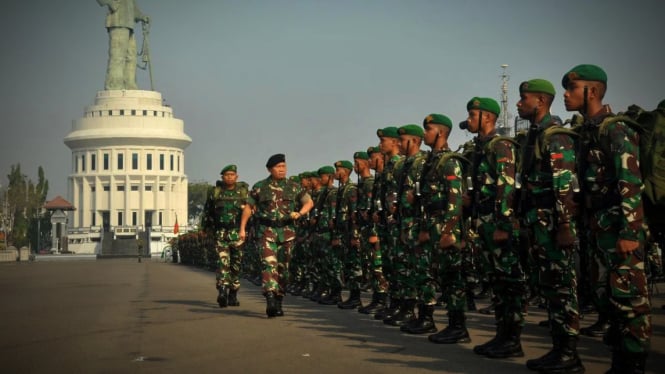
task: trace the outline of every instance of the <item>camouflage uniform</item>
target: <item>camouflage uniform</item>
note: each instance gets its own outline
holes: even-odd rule
[[[616,352],[643,353],[648,351],[651,333],[650,310],[644,264],[644,241],[642,192],[643,186],[638,162],[639,144],[637,132],[621,122],[610,123],[600,132],[600,125],[604,119],[613,115],[608,111],[592,118],[585,119],[583,131],[583,152],[579,161],[582,175],[585,210],[590,222],[589,242],[599,264],[600,273],[598,277],[601,281],[596,290],[607,293],[598,295],[600,312],[608,311],[611,325],[606,339]],[[618,239],[640,241],[640,248],[624,258],[615,252]]]
[[[312,297],[312,301],[318,301],[323,297],[329,297],[334,284],[338,282],[334,273],[329,270],[335,267],[336,259],[333,255],[332,242],[332,231],[334,219],[334,203],[336,200],[337,188],[332,186],[322,186],[315,204],[315,234],[312,242],[317,260],[315,264],[316,271],[315,272],[318,276],[317,292]]]
[[[520,263],[520,257],[514,240],[518,234],[518,226],[513,213],[513,205],[515,185],[515,145],[505,138],[494,139],[498,136],[494,133],[487,136],[478,135],[475,139],[475,148],[472,174],[473,178],[472,189],[472,214],[479,237],[481,252],[490,269],[488,276],[494,294],[495,316],[497,323],[497,336],[499,344],[488,346],[481,345],[474,348],[474,352],[496,358],[500,358],[523,355],[520,339],[522,327],[524,323],[523,306],[523,299],[525,292],[525,284],[524,273]],[[509,233],[509,240],[499,243],[494,242],[493,236],[497,229]]]
[[[224,287],[228,287],[230,291],[236,291],[240,288],[239,275],[243,252],[243,248],[244,242],[240,241],[238,230],[242,211],[247,199],[248,192],[246,183],[238,181],[233,189],[229,189],[225,187],[215,187],[212,192],[216,232],[215,239],[216,243],[215,247],[219,256],[219,265],[216,276],[218,288]]]
[[[303,190],[299,184],[290,180],[275,180],[270,177],[256,183],[251,189],[247,203],[256,208],[255,217],[257,221],[257,227],[256,236],[261,253],[263,270],[262,275],[262,288],[264,294],[273,293],[279,297],[284,295],[285,289],[289,276],[289,263],[291,255],[291,251],[295,238],[295,232],[294,221],[289,217],[290,213],[296,211],[303,201],[310,199],[309,195]]]
[[[360,240],[360,234],[357,225],[356,217],[357,203],[357,184],[348,181],[339,185],[334,207],[335,213],[335,227],[333,233],[335,239],[339,240],[340,245],[333,248],[340,266],[339,273],[334,267],[336,283],[333,288],[341,290],[344,280],[350,291],[359,291],[362,278],[362,274],[360,258],[360,248],[351,245],[351,240]]]
[[[547,301],[552,336],[577,336],[579,332],[579,312],[574,257],[574,245],[566,246],[558,245],[556,239],[557,230],[568,229],[573,239],[576,235],[574,215],[576,210],[576,205],[573,198],[574,193],[572,185],[575,171],[575,144],[573,138],[548,114],[537,124],[532,125],[527,138],[535,142],[526,145],[522,159],[522,184],[526,194],[523,198],[524,225],[531,230],[532,245],[531,250],[538,266],[540,291]]]

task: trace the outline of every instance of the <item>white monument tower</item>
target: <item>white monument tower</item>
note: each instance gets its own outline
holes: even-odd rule
[[[144,43],[143,60],[149,64],[146,42],[148,17],[140,13],[133,0],[123,0],[120,10],[134,12],[130,25],[113,26],[114,18],[118,18],[119,9],[108,14],[106,24],[110,39],[109,64],[106,77],[105,90],[97,92],[94,103],[86,107],[82,118],[73,121],[72,130],[63,141],[72,151],[72,167],[68,182],[68,198],[76,210],[69,213],[67,250],[78,253],[93,253],[99,255],[137,255],[139,239],[143,242],[143,255],[160,253],[180,222],[186,225],[188,215],[187,208],[188,181],[185,172],[185,149],[191,142],[191,138],[185,134],[183,121],[174,117],[172,108],[164,104],[160,92],[137,89],[134,76],[136,67],[136,47],[131,30],[135,20],[144,22]],[[134,55],[130,68],[125,66],[127,58],[123,54]],[[104,0],[97,0],[102,5],[107,5]]]

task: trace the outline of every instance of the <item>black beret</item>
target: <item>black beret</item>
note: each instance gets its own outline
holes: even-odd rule
[[[275,154],[270,157],[267,162],[266,165],[267,168],[271,168],[276,165],[282,162],[285,162],[285,155],[283,154]]]

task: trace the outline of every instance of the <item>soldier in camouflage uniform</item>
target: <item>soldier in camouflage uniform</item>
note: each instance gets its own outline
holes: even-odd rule
[[[525,293],[525,281],[519,255],[514,240],[517,236],[519,227],[513,213],[513,205],[515,185],[515,167],[516,153],[515,146],[511,139],[499,137],[496,131],[496,121],[500,111],[498,103],[490,98],[473,97],[467,104],[468,116],[466,126],[470,132],[476,133],[474,159],[472,165],[472,184],[465,199],[471,203],[473,220],[478,231],[482,254],[491,268],[490,279],[495,297],[495,317],[497,325],[496,336],[487,343],[474,347],[474,352],[492,358],[520,357],[524,355],[521,345],[521,331],[524,323],[523,308],[523,297]]]
[[[270,157],[265,165],[271,176],[256,183],[250,191],[247,202],[243,210],[240,225],[239,236],[242,241],[246,238],[246,225],[250,217],[254,214],[257,219],[257,239],[262,252],[263,280],[262,289],[267,302],[266,311],[268,317],[283,316],[282,302],[289,275],[289,264],[291,252],[295,237],[295,222],[310,211],[313,205],[310,195],[302,189],[300,185],[286,178],[287,168],[284,154],[277,154]]]
[[[216,286],[218,290],[217,300],[220,307],[233,306],[239,306],[237,294],[240,287],[239,276],[242,259],[244,240],[241,240],[238,233],[241,214],[247,199],[248,187],[245,182],[238,182],[237,165],[227,165],[220,172],[222,182],[221,186],[216,186],[212,191],[211,202],[212,214],[215,231],[215,246],[218,256],[218,265],[216,277]]]
[[[313,218],[314,233],[312,243],[316,259],[315,265],[316,285],[314,292],[310,295],[310,299],[317,302],[330,298],[332,287],[335,282],[334,275],[330,275],[329,269],[334,267],[335,259],[332,248],[332,232],[334,225],[334,204],[336,200],[337,189],[334,185],[335,168],[331,166],[322,166],[317,172],[320,178],[321,182],[320,190],[316,193],[316,197]]]
[[[338,181],[338,190],[334,207],[335,215],[332,246],[337,260],[333,266],[335,283],[333,287],[331,301],[336,300],[338,294],[340,298],[336,304],[342,309],[354,309],[361,304],[360,295],[360,284],[362,280],[362,273],[360,259],[360,233],[358,229],[356,216],[358,193],[357,184],[350,181],[350,175],[353,171],[353,163],[347,160],[340,160],[335,163],[336,171],[335,177]],[[350,291],[350,295],[348,300],[341,302],[341,289],[345,283]],[[338,265],[340,270],[337,270]]]
[[[582,144],[578,168],[582,174],[585,213],[590,219],[589,243],[598,256],[605,256],[606,272],[602,274],[607,286],[607,293],[599,306],[599,312],[606,311],[610,319],[610,327],[604,339],[612,350],[612,365],[609,373],[643,373],[652,331],[650,309],[644,263],[644,214],[642,198],[643,185],[639,165],[639,134],[622,121],[611,121],[604,125],[603,121],[614,115],[602,102],[607,86],[607,75],[600,67],[593,65],[577,65],[564,75],[561,83],[565,89],[564,100],[567,111],[579,111],[584,119],[582,130]]]
[[[397,127],[390,126],[376,131],[380,141],[379,146],[384,158],[384,168],[381,177],[380,190],[377,196],[377,208],[372,217],[378,224],[378,241],[380,245],[383,273],[389,285],[390,304],[385,308],[381,309],[374,315],[374,319],[383,320],[397,314],[401,303],[394,265],[394,255],[399,240],[399,226],[396,218],[397,210],[397,197],[399,189],[399,185],[395,176],[396,166],[404,159],[400,154],[400,138]]]
[[[402,301],[398,313],[385,319],[384,323],[395,326],[401,326],[403,331],[408,328],[407,323],[417,319],[414,310],[417,303],[417,288],[415,283],[416,263],[423,258],[421,249],[417,242],[419,231],[418,220],[419,212],[416,206],[417,198],[417,184],[420,180],[427,152],[420,150],[423,136],[423,130],[419,125],[409,124],[399,128],[398,132],[400,136],[400,151],[405,157],[402,163],[397,165],[395,173],[398,183],[397,206],[397,218],[399,234],[399,244],[394,248],[393,257],[393,263],[399,295]]]
[[[545,373],[579,373],[585,371],[576,349],[579,332],[579,313],[574,255],[576,232],[575,222],[576,204],[574,200],[574,191],[577,181],[576,176],[574,131],[563,128],[561,122],[550,114],[550,107],[556,93],[551,82],[541,79],[533,79],[520,84],[520,99],[517,104],[519,116],[531,122],[522,151],[520,172],[521,186],[520,213],[532,244],[530,251],[537,264],[540,292],[547,301],[549,322],[553,344],[552,350],[540,358],[527,360],[527,368]]]
[[[369,168],[375,171],[375,175],[372,179],[372,188],[370,194],[371,197],[367,221],[367,226],[364,232],[366,236],[366,242],[370,264],[369,272],[371,277],[372,301],[367,305],[358,309],[359,312],[365,314],[371,314],[375,313],[386,306],[387,296],[389,285],[383,273],[383,265],[381,247],[379,240],[379,227],[377,207],[380,193],[383,182],[384,158],[378,146],[368,147],[369,163]],[[365,183],[369,184],[370,179],[366,179]],[[376,213],[376,221],[373,215]]]
[[[448,327],[437,334],[430,335],[428,339],[434,343],[449,344],[471,341],[465,325],[466,287],[462,265],[462,181],[463,175],[460,160],[448,147],[448,137],[452,128],[452,121],[444,114],[430,114],[423,121],[425,143],[432,148],[426,160],[420,180],[419,214],[420,230],[418,237],[421,253],[416,259],[417,268],[414,276],[419,294],[419,314],[417,322],[410,327],[409,333],[419,334],[436,332],[433,315],[438,284],[442,290],[449,318]]]
[[[305,247],[308,236],[308,221],[305,216],[305,219],[299,220],[296,225],[296,237],[294,246],[292,252],[292,256],[290,264],[290,274],[292,278],[289,282],[287,290],[291,295],[300,296],[300,291],[304,286]],[[311,182],[305,171],[295,176],[291,176],[290,179],[300,184],[303,190],[311,195]]]

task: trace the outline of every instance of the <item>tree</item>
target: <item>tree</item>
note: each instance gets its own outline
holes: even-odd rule
[[[11,165],[11,172],[7,175],[8,181],[8,185],[4,192],[3,201],[3,219],[6,226],[8,244],[18,247],[27,246],[31,244],[36,247],[37,237],[37,218],[41,212],[43,206],[48,192],[48,182],[45,178],[43,168],[40,166],[38,170],[38,182],[36,185],[21,172],[20,164]],[[50,217],[42,217],[40,223],[42,233],[49,230]]]
[[[191,222],[197,222],[203,211],[207,197],[207,193],[211,186],[206,182],[199,182],[195,183],[188,183],[188,210],[189,214],[188,221]]]

